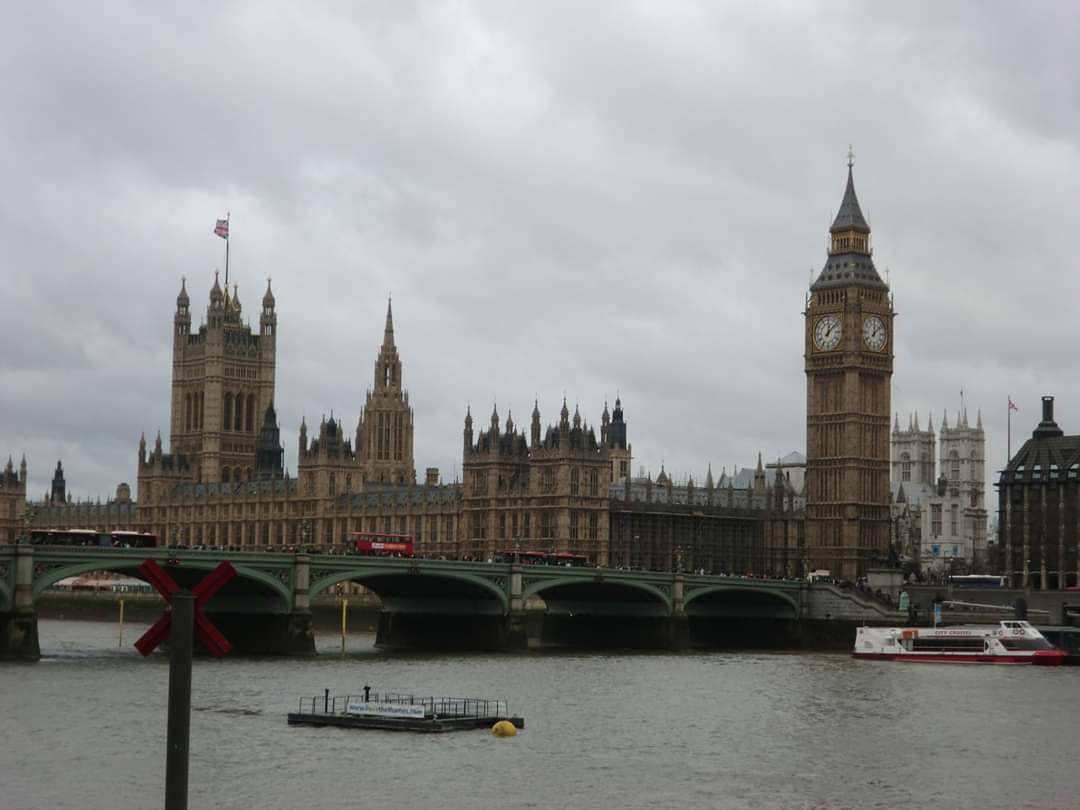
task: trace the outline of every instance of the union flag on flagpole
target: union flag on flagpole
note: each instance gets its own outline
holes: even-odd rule
[[[228,219],[223,220],[221,219],[216,220],[216,225],[213,232],[220,237],[227,240],[229,236],[229,223]]]
[[[1008,409],[1012,411],[1018,411],[1018,407],[1015,405],[1011,399],[1011,394],[1008,398]]]

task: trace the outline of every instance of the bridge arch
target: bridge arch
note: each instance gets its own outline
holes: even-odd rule
[[[671,596],[655,585],[632,579],[622,579],[614,577],[578,576],[557,577],[536,581],[523,588],[522,595],[523,600],[535,595],[543,598],[543,592],[575,585],[580,590],[587,588],[617,588],[648,595],[661,604],[670,613],[672,606]]]
[[[734,602],[741,596],[750,596],[752,602],[763,605],[767,605],[769,601],[782,603],[785,608],[789,608],[791,612],[790,616],[782,617],[797,619],[801,614],[800,604],[797,598],[788,591],[774,588],[754,587],[743,584],[724,584],[708,585],[696,588],[686,594],[684,601],[684,610],[689,613],[693,612],[691,608],[703,605],[699,600],[703,597],[714,596],[729,597],[733,599],[722,599],[717,601]]]
[[[368,588],[382,598],[386,598],[379,592],[379,580],[403,579],[422,581],[440,580],[470,586],[479,590],[486,596],[497,601],[502,614],[509,612],[509,594],[491,579],[466,572],[448,571],[443,570],[433,571],[418,567],[410,572],[389,569],[384,567],[360,566],[356,568],[336,570],[332,573],[324,574],[314,581],[309,588],[309,597],[313,599],[335,585],[344,582],[354,582]],[[314,565],[312,575],[316,573]]]
[[[98,571],[126,574],[139,579],[138,566],[142,560],[125,557],[112,560],[98,557],[98,559],[54,567],[34,576],[32,592],[35,601],[45,589],[65,578]],[[282,599],[288,610],[292,608],[293,599],[291,590],[287,585],[270,574],[235,563],[236,580],[248,580],[260,584]],[[166,569],[175,577],[179,572],[196,571],[204,574],[217,567],[221,560],[196,561],[184,558],[181,566],[175,569]],[[182,584],[193,586],[195,582]]]

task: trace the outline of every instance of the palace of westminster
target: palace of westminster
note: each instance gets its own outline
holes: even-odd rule
[[[870,230],[856,198],[850,160],[845,194],[831,229],[828,257],[807,295],[803,349],[806,375],[806,450],[757,467],[676,483],[663,469],[656,478],[632,476],[632,449],[622,402],[604,408],[598,432],[563,401],[557,423],[545,425],[536,402],[527,430],[493,411],[488,424],[475,426],[468,410],[464,421],[461,483],[445,484],[434,467],[418,483],[414,463],[414,424],[389,305],[370,387],[353,433],[332,416],[311,427],[301,422],[296,476],[285,472],[275,405],[277,304],[268,282],[255,327],[243,318],[239,297],[213,280],[203,326],[193,329],[190,297],[182,283],[174,315],[169,442],[139,440],[136,499],[124,483],[108,503],[71,502],[59,462],[50,493],[40,500],[27,502],[25,458],[17,474],[11,460],[0,474],[0,542],[11,542],[27,528],[132,529],[156,533],[167,544],[224,546],[242,549],[344,549],[353,531],[412,535],[417,554],[484,560],[500,552],[534,550],[579,552],[598,565],[798,577],[820,568],[851,580],[899,555],[931,564],[945,558],[970,559],[986,546],[982,419],[969,428],[965,412],[941,429],[941,475],[936,477],[934,428],[902,430],[890,411],[894,337],[892,295],[873,265]]]

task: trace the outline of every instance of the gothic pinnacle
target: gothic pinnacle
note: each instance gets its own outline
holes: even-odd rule
[[[388,302],[385,326],[384,331],[384,347],[392,347],[394,344],[394,332],[392,316],[392,300],[388,295]]]

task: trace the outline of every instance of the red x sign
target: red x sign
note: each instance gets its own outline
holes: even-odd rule
[[[231,651],[231,644],[202,612],[202,606],[224,585],[235,576],[235,570],[229,561],[223,561],[192,590],[194,598],[194,623],[197,636],[212,654],[219,657]],[[180,588],[163,568],[155,560],[145,560],[138,569],[145,579],[171,604],[173,596]],[[158,645],[169,637],[171,630],[172,611],[168,609],[148,631],[134,643],[136,648],[143,656],[149,655]]]

